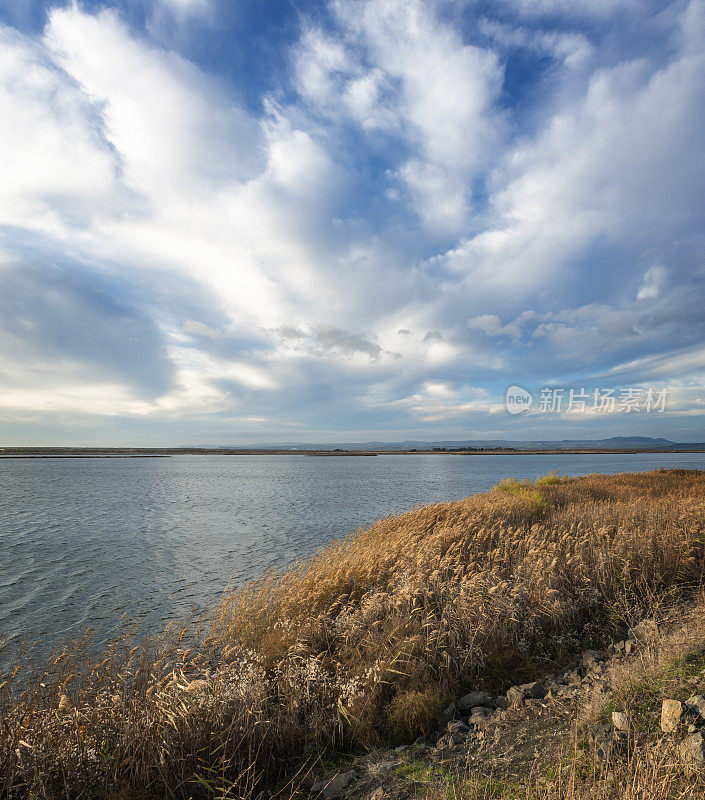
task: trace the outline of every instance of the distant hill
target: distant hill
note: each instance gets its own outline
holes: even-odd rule
[[[612,437],[602,440],[606,444],[610,444],[616,446],[672,446],[676,443],[663,438],[656,438],[632,436],[633,437]]]

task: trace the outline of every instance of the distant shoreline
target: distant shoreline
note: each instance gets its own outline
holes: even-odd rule
[[[8,460],[13,459],[91,459],[130,458],[171,458],[172,454],[152,453],[128,454],[90,454],[74,453],[34,454],[12,454],[6,455],[0,452],[0,459],[4,459]]]
[[[678,448],[581,448],[523,449],[501,448],[494,449],[448,448],[396,450],[332,450],[256,449],[166,448],[75,448],[1,448],[0,459],[95,459],[118,458],[166,458],[180,455],[223,456],[279,455],[317,457],[371,457],[381,455],[443,455],[466,456],[501,455],[545,455],[672,454],[705,453],[705,448],[692,449]]]

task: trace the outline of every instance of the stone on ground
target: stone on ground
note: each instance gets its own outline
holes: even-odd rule
[[[681,760],[686,767],[695,768],[701,767],[705,762],[705,738],[701,732],[696,732],[686,737],[679,747],[679,752]]]
[[[330,779],[317,782],[312,788],[313,794],[320,795],[323,800],[332,800],[340,795],[350,783],[357,778],[357,770],[351,770],[344,773],[339,773]]]
[[[663,700],[661,716],[661,730],[666,733],[675,733],[679,728],[683,712],[683,704],[679,701],[672,699]]]
[[[701,695],[692,695],[685,703],[687,709],[701,718],[705,721],[705,696]]]
[[[615,729],[620,731],[627,732],[629,729],[629,719],[626,713],[622,712],[618,712],[614,711],[616,712],[612,712],[612,723]]]
[[[541,683],[534,681],[520,686],[519,688],[526,698],[535,699],[542,699],[546,696],[547,690]]]
[[[459,699],[457,703],[457,710],[462,713],[466,713],[478,706],[486,706],[490,704],[493,697],[486,692],[477,691],[475,692],[470,692]]]

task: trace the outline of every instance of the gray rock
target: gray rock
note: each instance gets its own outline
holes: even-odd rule
[[[608,763],[612,760],[614,748],[613,730],[610,725],[597,725],[590,729],[589,734],[589,740],[594,749],[594,758],[599,763]]]
[[[369,766],[370,773],[374,776],[383,776],[389,773],[396,768],[398,762],[393,760],[378,762]]]
[[[589,741],[593,748],[594,757],[596,762],[606,764],[611,763],[616,759],[620,759],[628,755],[629,745],[629,740],[627,735],[623,731],[615,730],[609,723],[595,726],[589,730]]]
[[[661,721],[661,730],[666,733],[674,733],[679,729],[683,714],[683,704],[679,701],[671,699],[667,699],[662,702]]]
[[[448,733],[451,735],[458,733],[466,734],[470,730],[468,725],[467,725],[462,721],[449,722],[447,727]]]
[[[493,713],[492,709],[487,709],[480,707],[476,707],[473,711],[469,719],[469,726],[476,728],[481,728],[487,725],[489,718]]]
[[[596,663],[605,660],[601,652],[594,650],[587,650],[582,653],[581,662],[586,666],[590,666]]]
[[[348,785],[354,781],[358,776],[357,770],[351,770],[344,773],[339,773],[330,779],[317,782],[312,786],[312,794],[319,795],[325,800],[332,800],[340,795]]]
[[[485,692],[478,691],[474,692],[470,692],[459,699],[457,703],[457,708],[460,713],[467,712],[478,706],[488,706],[492,701],[492,696]]]
[[[628,638],[633,641],[640,642],[647,642],[655,639],[658,634],[658,624],[652,619],[644,619],[637,625],[629,629],[628,634]]]
[[[686,700],[685,706],[691,713],[701,717],[705,722],[705,696],[695,694]]]
[[[705,738],[701,732],[696,732],[686,737],[679,746],[679,755],[682,762],[687,768],[700,768],[705,762]]]
[[[525,701],[525,696],[523,692],[519,686],[515,686],[510,688],[507,692],[507,698],[511,706],[524,705]]]
[[[456,712],[456,703],[452,703],[442,711],[439,717],[438,723],[438,727],[442,730],[446,728],[447,724],[455,718]]]
[[[542,699],[546,696],[547,690],[540,682],[533,682],[522,685],[519,687],[525,698],[538,699]]]

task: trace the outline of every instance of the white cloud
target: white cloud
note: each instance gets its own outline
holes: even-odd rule
[[[207,285],[221,301],[224,312],[241,325],[269,325],[287,316],[285,295],[303,292],[313,302],[316,266],[320,261],[312,224],[329,202],[340,176],[323,148],[272,105],[263,120],[253,120],[220,91],[220,87],[178,56],[135,39],[112,11],[90,16],[74,7],[52,11],[44,38],[49,53],[36,52],[14,68],[29,74],[41,58],[48,63],[35,113],[35,129],[64,130],[61,118],[75,94],[75,125],[50,148],[28,136],[26,162],[37,161],[37,173],[53,175],[54,163],[66,163],[45,193],[59,186],[73,191],[95,218],[81,243],[106,259],[127,261],[144,269],[181,273]],[[17,203],[18,190],[0,186],[0,202],[19,211],[30,224],[51,232],[59,225],[66,236],[75,222],[71,204],[52,194],[48,221],[33,211],[41,199],[42,183],[30,175],[26,181],[20,173],[18,180],[28,195],[23,205]],[[11,152],[20,144],[21,131],[9,130],[3,151]],[[26,88],[10,84],[14,101],[25,107]],[[56,108],[51,106],[55,82],[61,79],[65,83]],[[122,191],[131,204],[119,206],[113,198]],[[106,197],[105,214],[99,217],[101,192]]]
[[[348,115],[366,130],[394,131],[404,139],[414,155],[400,165],[397,174],[408,187],[416,211],[425,224],[442,231],[457,231],[466,223],[472,198],[472,181],[496,147],[502,130],[502,116],[493,105],[501,89],[502,69],[494,52],[464,43],[456,30],[436,17],[433,7],[416,0],[367,0],[356,5],[340,2],[333,4],[345,36],[345,45],[315,27],[307,29],[295,61],[299,90],[306,99],[327,115]]]
[[[193,320],[187,320],[183,323],[182,327],[185,332],[197,336],[201,336],[213,339],[223,338],[224,334],[223,332],[213,328],[199,321]]]
[[[637,296],[637,300],[652,300],[658,297],[667,271],[663,267],[655,266],[648,269],[644,276],[643,282],[638,291]]]
[[[522,328],[525,324],[536,316],[533,311],[526,311],[521,314],[513,321],[503,325],[498,315],[486,314],[469,319],[467,324],[470,329],[478,330],[490,337],[497,337],[506,336],[516,340],[521,339],[523,332]]]
[[[495,414],[503,410],[504,406],[492,400],[484,389],[472,387],[454,387],[445,383],[426,382],[421,386],[419,391],[398,401],[398,405],[408,408],[411,413],[420,420],[426,423],[437,423],[449,420],[458,420],[473,414]]]
[[[623,9],[635,8],[640,0],[511,0],[511,6],[526,16],[540,16],[550,14],[566,15],[570,17],[574,15],[589,17],[606,18]]]
[[[629,362],[617,365],[608,370],[606,374],[611,376],[615,375],[638,374],[650,377],[662,378],[671,375],[682,376],[705,371],[705,348],[700,345],[670,352],[649,355],[635,359]]]
[[[101,116],[110,142],[122,159],[126,181],[135,189],[164,202],[167,192],[197,194],[204,189],[213,190],[234,180],[252,177],[261,163],[257,148],[257,129],[242,111],[218,91],[217,87],[189,63],[175,55],[133,39],[114,13],[105,11],[95,15],[86,14],[73,7],[51,12],[44,39],[51,55],[82,88],[85,95],[101,106]]]
[[[39,228],[54,233],[63,233],[67,221],[80,226],[86,225],[93,216],[124,212],[133,198],[121,180],[122,161],[106,138],[99,104],[85,94],[72,76],[56,68],[37,45],[11,29],[0,27],[0,103],[4,111],[0,116],[0,217],[4,224]]]
[[[554,59],[562,61],[565,65],[572,69],[581,70],[586,68],[594,55],[594,48],[586,37],[582,34],[573,32],[569,33],[535,30],[526,27],[506,24],[485,18],[480,21],[479,26],[480,31],[496,43],[506,48],[517,48],[551,55]]]
[[[169,8],[180,13],[192,13],[197,12],[202,13],[207,10],[208,10],[211,4],[209,0],[157,0],[157,3]]]
[[[73,6],[51,12],[41,45],[30,42],[13,31],[1,31],[5,45],[0,56],[0,93],[11,113],[0,118],[0,159],[7,158],[0,190],[0,218],[5,225],[31,227],[45,235],[59,236],[71,251],[103,264],[126,264],[149,285],[195,281],[210,292],[217,311],[230,321],[228,334],[278,323],[290,316],[291,299],[300,297],[296,315],[308,308],[328,322],[328,311],[319,307],[317,268],[325,263],[316,248],[314,223],[329,203],[338,179],[335,165],[312,137],[272,106],[263,121],[251,119],[224,94],[216,84],[179,57],[134,38],[112,11],[89,15]],[[267,370],[236,360],[211,357],[178,347],[184,332],[214,339],[204,324],[190,321],[175,331],[165,324],[165,336],[174,343],[168,354],[177,371],[175,392],[150,406],[153,413],[186,406],[186,397],[198,407],[226,402],[218,384],[228,380],[254,390],[270,390],[279,385]],[[87,391],[97,413],[109,407]],[[58,380],[56,398],[73,397]],[[133,408],[126,400],[115,403],[115,410]]]
[[[646,249],[655,230],[660,242],[668,230],[672,236],[699,216],[704,198],[702,178],[705,157],[701,143],[702,110],[705,105],[705,84],[701,78],[705,64],[705,52],[683,46],[671,62],[651,73],[643,61],[628,62],[593,74],[585,94],[571,97],[538,135],[506,153],[504,168],[496,173],[491,201],[496,217],[495,224],[448,252],[447,267],[483,282],[527,292],[557,276],[557,271],[584,252],[588,244],[598,238],[624,243],[626,231]]]
[[[193,32],[194,27],[199,27],[213,23],[217,18],[216,14],[217,4],[214,0],[152,0],[146,23],[150,35],[157,41],[170,43],[186,40]]]

